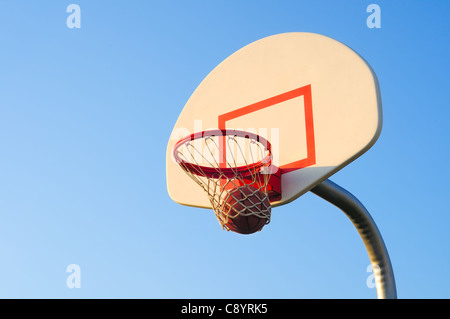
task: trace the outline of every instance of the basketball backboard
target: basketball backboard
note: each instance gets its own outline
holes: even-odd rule
[[[310,33],[284,33],[261,39],[242,48],[220,63],[200,84],[185,105],[176,123],[169,139],[166,156],[167,182],[168,192],[174,201],[183,205],[211,208],[209,199],[180,167],[173,158],[173,146],[182,138],[190,134],[211,129],[234,129],[254,132],[264,137],[271,143],[274,163],[281,171],[281,199],[272,202],[272,207],[285,204],[297,198],[357,158],[373,145],[381,132],[382,120],[381,100],[377,78],[371,68],[360,56],[347,46],[326,36]]]

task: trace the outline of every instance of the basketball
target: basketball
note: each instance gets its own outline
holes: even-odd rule
[[[245,185],[231,189],[222,206],[222,214],[226,222],[224,226],[231,231],[242,234],[251,234],[261,230],[270,219],[271,208],[268,196],[262,191],[252,186]]]

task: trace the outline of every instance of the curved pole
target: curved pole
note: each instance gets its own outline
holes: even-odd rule
[[[375,223],[367,210],[355,196],[331,181],[327,179],[320,184],[314,187],[311,192],[324,199],[342,210],[349,218],[353,223],[358,231],[363,241],[369,256],[373,268],[377,291],[377,295],[379,299],[396,299],[397,297],[395,282],[392,266],[389,257],[388,253],[380,233]]]

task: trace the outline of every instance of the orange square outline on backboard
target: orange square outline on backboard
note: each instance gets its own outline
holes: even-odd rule
[[[226,129],[226,122],[259,110],[275,105],[288,100],[302,96],[304,97],[305,124],[306,132],[306,137],[307,157],[281,166],[280,165],[281,173],[286,173],[310,166],[316,164],[315,143],[314,133],[313,112],[312,103],[311,84],[277,95],[272,97],[223,114],[218,116],[218,128],[223,130]]]

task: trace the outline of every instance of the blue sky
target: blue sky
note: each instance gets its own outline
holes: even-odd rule
[[[450,3],[445,1],[165,1],[1,1],[0,19],[0,298],[376,298],[376,290],[367,286],[369,258],[355,229],[342,212],[312,194],[306,194],[291,204],[274,209],[272,223],[256,235],[246,236],[222,231],[212,211],[181,206],[173,202],[167,194],[165,180],[165,152],[170,133],[183,106],[202,79],[221,61],[240,48],[263,37],[283,32],[302,31],[324,34],[350,46],[368,61],[377,74],[381,88],[384,118],[383,130],[378,141],[372,149],[331,178],[359,198],[373,216],[385,240],[393,264],[399,298],[450,298],[450,263],[448,227],[450,223],[448,152],[449,140],[449,17]],[[68,29],[66,7],[73,2],[81,7],[81,29]],[[366,7],[373,2],[381,7],[381,29],[368,29]],[[79,264],[81,288],[68,288],[66,266]]]

